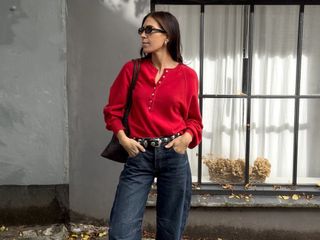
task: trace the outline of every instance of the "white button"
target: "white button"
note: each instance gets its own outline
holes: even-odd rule
[[[167,73],[168,71],[169,70],[164,71]]]
[[[162,77],[165,78],[165,76]]]
[[[152,96],[154,96],[154,93],[152,93]]]
[[[152,107],[148,107],[149,111],[151,108]]]
[[[154,91],[156,88],[157,87],[154,87]]]

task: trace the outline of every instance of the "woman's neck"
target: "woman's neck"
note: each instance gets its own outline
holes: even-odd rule
[[[173,60],[169,53],[165,53],[161,52],[163,53],[152,53],[151,58],[151,60],[154,66],[160,71],[164,69],[165,68],[172,68],[176,67],[179,63]]]

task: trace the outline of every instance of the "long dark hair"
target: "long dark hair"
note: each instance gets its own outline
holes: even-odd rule
[[[168,35],[169,42],[167,44],[167,48],[169,53],[174,61],[181,63],[183,63],[183,59],[181,55],[181,41],[179,24],[175,16],[168,12],[160,11],[156,11],[148,14],[144,17],[142,23],[142,27],[147,17],[151,17],[159,24],[161,28],[165,30],[167,35]],[[142,58],[151,58],[151,54],[146,54],[144,53],[142,47],[140,50],[140,54]]]

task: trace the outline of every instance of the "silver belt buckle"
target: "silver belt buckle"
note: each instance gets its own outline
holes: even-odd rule
[[[162,142],[163,141],[159,138],[155,138],[154,140],[153,138],[150,144],[151,146],[156,147],[160,147]]]
[[[146,148],[147,148],[148,144],[147,140],[139,139],[137,140],[139,144],[140,144]]]

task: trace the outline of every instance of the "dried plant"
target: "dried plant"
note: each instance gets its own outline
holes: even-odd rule
[[[266,178],[270,176],[271,170],[271,165],[267,158],[258,157],[254,162],[253,168],[252,169],[252,173],[250,176],[250,180],[257,182],[263,182],[267,179]]]
[[[208,168],[210,180],[219,183],[235,183],[244,181],[245,163],[245,159],[238,159],[216,158],[211,155],[206,156],[203,161]],[[257,158],[254,163],[254,165],[249,167],[249,173],[250,181],[255,183],[264,182],[270,174],[271,170],[271,164],[267,159],[263,158]]]

